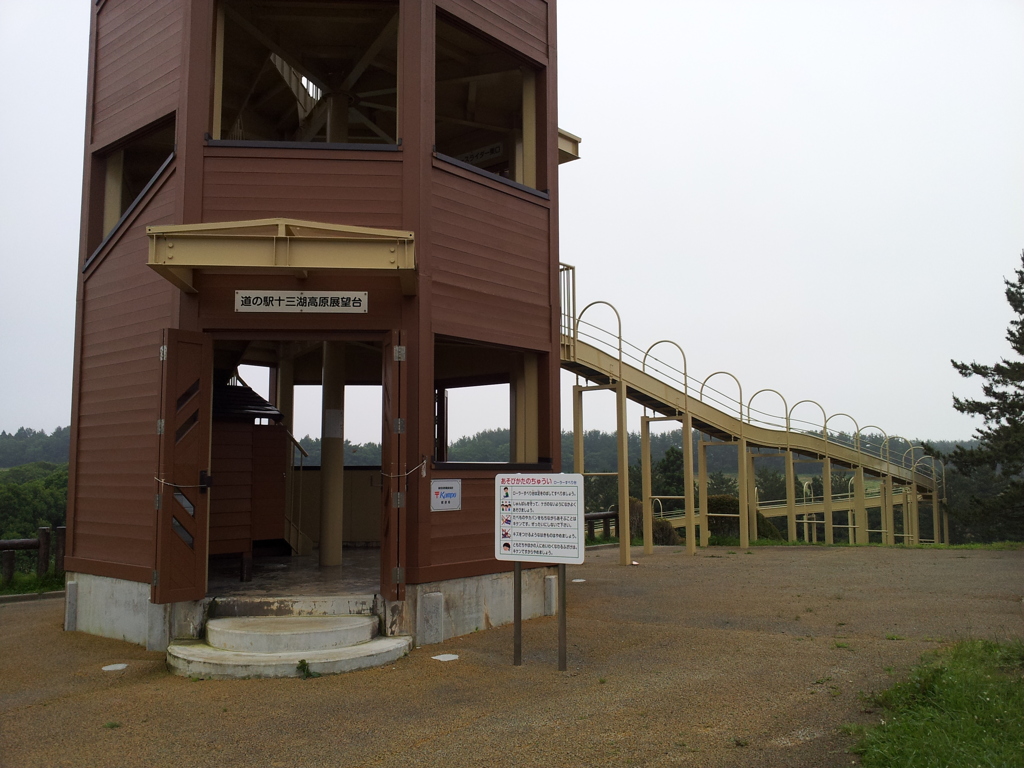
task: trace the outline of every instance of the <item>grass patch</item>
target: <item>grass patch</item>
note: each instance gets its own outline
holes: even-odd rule
[[[955,544],[906,544],[900,543],[893,546],[896,548],[921,549],[956,550],[1012,551],[1024,549],[1024,542],[1018,541],[1003,541],[1001,542]]]
[[[65,588],[63,575],[59,576],[49,573],[41,579],[34,573],[15,572],[10,583],[0,587],[0,595],[26,594],[59,591]]]
[[[872,728],[852,750],[862,756],[862,765],[872,768],[897,765],[903,768],[962,765],[1006,766],[1019,765],[1024,743],[1024,641],[1013,641],[1003,644],[980,640],[962,642],[925,657],[923,663],[913,669],[908,679],[873,697],[873,702],[885,709],[881,724]]]

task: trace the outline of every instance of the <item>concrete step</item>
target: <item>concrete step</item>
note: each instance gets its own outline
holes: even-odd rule
[[[172,672],[180,675],[208,679],[237,679],[254,677],[265,678],[297,677],[301,675],[298,667],[300,660],[305,660],[310,671],[322,674],[333,674],[386,665],[407,654],[411,647],[412,638],[407,636],[381,637],[355,645],[322,650],[269,653],[240,652],[215,648],[200,640],[179,640],[172,643],[167,649],[167,663]]]
[[[362,595],[296,596],[262,596],[250,595],[217,597],[210,603],[210,618],[271,616],[318,616],[373,615],[380,613],[377,605],[379,598],[372,594]]]
[[[377,636],[378,616],[240,616],[231,618],[212,618],[206,625],[206,642],[216,648],[254,653],[277,653],[306,650],[325,650],[371,641]]]
[[[241,617],[210,619],[206,626],[206,638],[209,645],[223,650],[258,653],[272,653],[328,650],[367,642],[377,635],[378,621],[377,616],[288,616],[284,617]]]

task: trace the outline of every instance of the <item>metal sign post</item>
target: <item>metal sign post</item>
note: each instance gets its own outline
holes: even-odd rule
[[[566,609],[566,564],[583,564],[585,544],[584,523],[583,477],[579,474],[515,474],[495,476],[495,557],[499,560],[514,562],[514,666],[522,665],[522,562],[554,564],[558,566],[557,611],[559,618],[559,645],[558,670],[567,670]]]

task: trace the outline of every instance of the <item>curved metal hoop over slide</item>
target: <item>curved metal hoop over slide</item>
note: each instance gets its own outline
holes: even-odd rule
[[[672,344],[679,352],[683,361],[683,370],[682,368],[683,380],[684,410],[688,410],[689,403],[688,392],[688,382],[687,361],[685,353],[681,346],[677,342],[666,339],[662,339],[651,344],[645,352],[642,361],[642,371],[646,372],[647,359],[653,349],[660,344]]]
[[[829,421],[837,416],[846,417],[852,421],[856,429],[854,440],[854,449],[859,451],[859,436],[860,428],[855,418],[848,414],[847,413],[837,412],[828,417],[825,421],[825,432],[824,437],[827,443],[828,441],[827,426]]]
[[[754,393],[748,400],[747,405],[747,423],[752,425],[752,403],[757,396],[762,393],[769,392],[776,394],[783,401],[785,416],[785,427],[787,434],[787,440],[790,429],[790,425],[788,405],[784,396],[777,390],[770,388],[763,388]]]
[[[724,371],[717,371],[711,374],[704,379],[701,385],[699,393],[699,399],[703,400],[704,389],[708,381],[714,377],[720,375],[726,375],[732,378],[737,384],[739,393],[738,406],[738,412],[741,429],[743,421],[743,403],[742,386],[738,378],[730,372]]]
[[[604,305],[612,309],[616,317],[618,326],[617,339],[618,344],[617,348],[619,369],[618,373],[620,380],[622,376],[623,350],[622,323],[620,314],[614,305],[609,302],[602,300],[598,300],[588,304],[580,311],[575,319],[573,335],[575,340],[579,340],[579,326],[586,311],[597,305]]]

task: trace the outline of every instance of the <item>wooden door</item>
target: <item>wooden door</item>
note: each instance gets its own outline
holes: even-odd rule
[[[162,384],[158,486],[159,507],[157,513],[156,562],[152,592],[154,604],[203,599],[207,589],[210,441],[212,390],[212,343],[208,335],[167,328],[164,333]]]
[[[404,437],[404,423],[401,412],[401,367],[405,349],[400,346],[399,332],[393,331],[385,337],[382,353],[382,411],[383,415],[381,455],[382,471],[381,560],[381,592],[387,600],[403,600],[405,592],[404,561],[402,557],[405,514],[408,501],[406,495],[405,466],[401,459]]]

